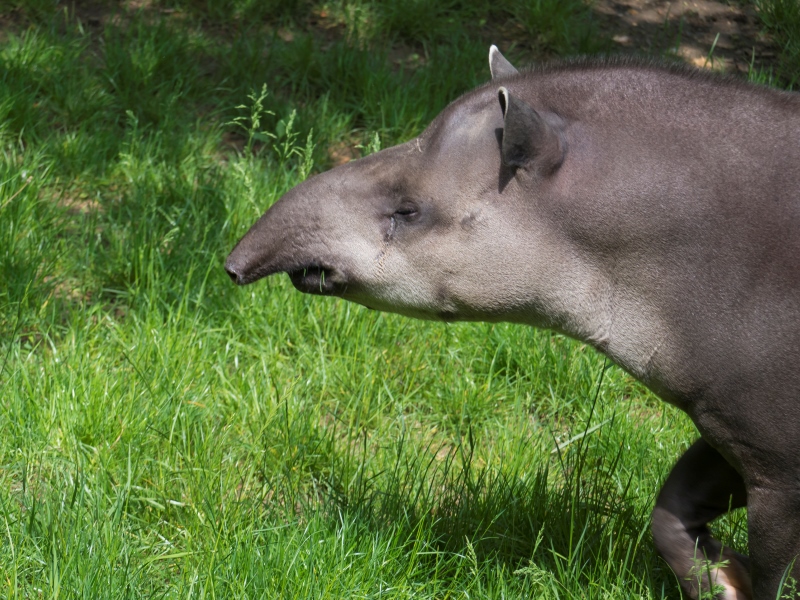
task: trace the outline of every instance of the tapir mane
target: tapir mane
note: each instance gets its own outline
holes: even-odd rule
[[[575,77],[610,74],[614,73],[668,75],[684,80],[688,83],[704,84],[724,90],[738,90],[782,100],[795,108],[800,106],[800,95],[771,87],[755,82],[750,82],[733,75],[707,69],[700,69],[684,63],[655,58],[647,58],[631,56],[594,56],[592,57],[572,57],[554,60],[543,63],[534,63],[520,68],[518,73],[493,79],[478,86],[472,91],[476,93],[486,89],[496,90],[499,85],[518,83],[522,85],[554,77],[563,82]],[[452,104],[467,100],[471,93],[456,99]]]

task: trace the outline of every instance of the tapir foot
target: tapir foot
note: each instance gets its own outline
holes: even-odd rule
[[[748,600],[753,597],[748,558],[723,546],[720,542],[711,537],[707,524],[721,514],[746,505],[747,495],[743,479],[718,452],[701,439],[691,446],[676,464],[659,494],[653,514],[652,530],[655,544],[659,552],[676,574],[685,592],[693,599],[712,596],[720,600]]]

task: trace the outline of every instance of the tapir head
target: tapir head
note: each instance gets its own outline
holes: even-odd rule
[[[420,318],[454,320],[513,320],[533,309],[543,298],[531,293],[531,277],[546,280],[550,255],[541,252],[542,238],[551,234],[545,227],[530,229],[536,201],[528,197],[531,186],[544,190],[551,185],[567,154],[563,123],[554,113],[538,112],[511,92],[519,79],[517,72],[493,46],[489,54],[494,83],[477,89],[449,105],[418,138],[315,176],[288,192],[257,221],[229,255],[225,268],[236,284],[248,284],[273,273],[286,272],[297,289],[306,293],[336,296],[374,308]]]

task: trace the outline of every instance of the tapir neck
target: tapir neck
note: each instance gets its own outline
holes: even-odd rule
[[[527,249],[527,256],[517,259],[517,265],[532,264],[528,278],[532,301],[510,317],[511,321],[554,330],[585,343],[598,350],[669,402],[680,405],[681,401],[668,391],[675,382],[665,380],[665,373],[674,372],[677,342],[667,325],[663,307],[645,289],[630,282],[636,269],[631,267],[627,258],[616,255],[599,255],[594,251],[594,243],[587,244],[585,237],[577,239],[569,235],[568,227],[558,227],[565,234],[548,240],[547,260],[538,262],[530,256],[543,253],[541,247]]]

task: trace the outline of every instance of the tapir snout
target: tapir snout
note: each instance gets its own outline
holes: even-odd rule
[[[347,278],[341,270],[326,264],[324,259],[312,255],[307,258],[289,255],[280,251],[290,246],[286,240],[279,235],[272,237],[254,233],[253,236],[243,238],[230,254],[224,267],[234,283],[241,285],[245,285],[272,274],[284,272],[288,274],[294,286],[300,291],[311,294],[326,295],[341,295],[346,288]]]
[[[800,208],[800,96],[683,69],[628,61],[572,62],[519,73],[493,46],[489,54],[493,80],[455,100],[416,139],[314,177],[294,188],[265,213],[230,253],[225,268],[238,285],[284,271],[302,292],[336,296],[374,308],[426,319],[509,321],[555,329],[592,345],[692,418],[702,436],[678,462],[660,492],[653,515],[654,543],[693,599],[723,588],[720,597],[774,599],[785,571],[800,552]],[[710,534],[707,523],[731,509],[747,505],[750,559],[723,548]],[[800,580],[800,558],[791,573]],[[713,565],[698,572],[698,559]]]
[[[270,209],[269,216],[264,215],[237,244],[228,257],[225,268],[232,280],[239,285],[244,285],[273,274],[284,272],[288,274],[295,287],[302,292],[324,295],[342,295],[347,287],[348,252],[337,251],[334,240],[338,238],[347,239],[351,234],[342,227],[338,232],[330,225],[324,228],[319,205],[325,205],[333,212],[341,209],[337,198],[324,198],[331,195],[330,186],[326,185],[323,178],[312,178],[288,193]],[[336,220],[332,213],[329,218]]]

